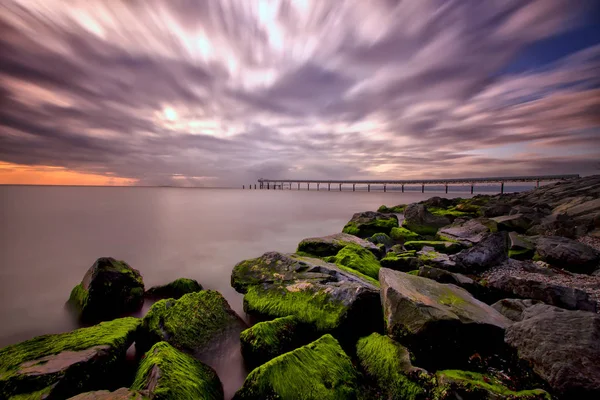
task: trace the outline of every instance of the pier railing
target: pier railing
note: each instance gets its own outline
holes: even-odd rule
[[[260,189],[291,189],[295,184],[300,191],[300,184],[306,184],[306,189],[310,190],[311,183],[316,186],[316,190],[320,190],[321,184],[327,185],[327,190],[331,191],[331,185],[338,185],[340,191],[342,191],[342,185],[352,185],[352,190],[356,191],[356,185],[367,185],[367,191],[371,192],[371,185],[382,185],[385,193],[389,185],[401,186],[401,191],[404,192],[405,185],[421,185],[421,192],[423,193],[425,189],[425,185],[444,185],[446,193],[448,193],[448,185],[457,184],[470,185],[472,194],[476,184],[489,183],[500,183],[500,192],[504,193],[504,184],[508,182],[535,182],[537,187],[542,182],[555,181],[579,178],[579,174],[569,174],[567,175],[518,176],[506,177],[462,178],[440,179],[383,180],[323,180],[301,179],[268,179],[262,178],[258,179],[258,187]],[[252,188],[251,184],[248,188]],[[254,185],[255,190],[257,185]]]

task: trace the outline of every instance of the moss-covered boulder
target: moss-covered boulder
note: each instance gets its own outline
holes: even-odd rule
[[[210,367],[179,351],[166,342],[158,342],[146,353],[140,364],[131,389],[148,393],[149,398],[165,400],[195,399],[202,400],[222,400],[224,397],[222,385],[216,373]]]
[[[115,391],[102,390],[83,393],[76,396],[70,398],[69,400],[145,400],[149,399],[148,393],[143,393],[125,388],[121,388]]]
[[[526,260],[530,259],[534,256],[535,250],[535,244],[526,237],[520,235],[515,232],[509,232],[508,236],[509,242],[509,246],[508,257],[519,260]]]
[[[436,241],[422,240],[420,241],[409,241],[404,243],[404,247],[408,250],[414,250],[418,251],[424,249],[422,248],[426,246],[431,247],[435,250],[439,252],[449,254],[453,254],[461,250],[463,247],[460,243],[448,241]]]
[[[22,398],[42,398],[47,395],[53,398],[66,398],[86,391],[109,388],[114,381],[118,381],[118,372],[128,347],[133,343],[135,334],[140,323],[139,319],[129,317],[101,323],[91,327],[60,334],[41,336],[0,349],[0,398],[5,399],[18,396]]]
[[[434,369],[461,365],[472,353],[493,354],[503,346],[504,329],[513,323],[489,306],[477,300],[465,290],[450,284],[441,284],[430,279],[382,268],[379,277],[381,285],[381,295],[387,332],[391,337],[410,348],[414,352],[421,365]]]
[[[357,342],[357,356],[366,375],[374,380],[380,392],[384,394],[383,398],[393,400],[409,400],[426,399],[433,381],[426,371],[412,365],[408,349],[388,337],[375,333],[361,339]]]
[[[377,258],[373,254],[373,253],[357,245],[352,244],[345,247],[338,252],[337,255],[328,257],[326,260],[340,266],[352,269],[376,280],[378,276],[379,269],[381,266]]]
[[[396,205],[396,206],[389,207],[385,205],[380,206],[377,211],[380,213],[388,213],[399,214],[403,213],[406,207],[405,203],[400,205]]]
[[[393,239],[391,237],[384,233],[377,233],[366,239],[370,242],[380,247],[383,246],[383,248],[391,248],[395,243]]]
[[[469,246],[478,243],[485,238],[488,233],[492,233],[497,231],[497,227],[495,222],[489,219],[483,218],[476,218],[472,219],[458,219],[451,225],[441,228],[438,232],[438,237],[442,240],[448,240],[462,243],[464,245]]]
[[[299,244],[297,250],[298,253],[320,257],[333,256],[337,254],[342,249],[348,245],[353,244],[361,247],[370,251],[375,255],[379,257],[381,252],[379,248],[373,243],[350,234],[344,233],[339,233],[322,237],[316,237],[303,239]]]
[[[363,238],[367,238],[377,233],[384,233],[389,235],[392,229],[399,226],[397,217],[393,214],[385,214],[377,212],[368,211],[354,214],[352,218],[343,228],[343,232]]]
[[[436,378],[438,386],[433,392],[433,398],[437,400],[453,400],[457,399],[498,400],[553,400],[549,393],[541,389],[520,390],[516,391],[511,389],[503,382],[494,376],[473,372],[457,370],[445,370],[436,372]]]
[[[402,226],[411,231],[423,235],[435,235],[440,228],[450,224],[451,220],[447,217],[434,215],[430,212],[428,210],[426,206],[422,204],[413,203],[406,207],[404,214],[404,220]]]
[[[219,292],[211,290],[205,290],[184,295],[179,300],[169,299],[160,300],[153,305],[143,319],[136,345],[142,351],[148,350],[151,346],[160,341],[166,341],[175,347],[179,349],[195,355],[199,355],[211,349],[215,339],[224,335],[237,335],[248,326],[241,319],[230,307],[226,300]]]
[[[313,326],[318,332],[333,332],[340,337],[350,335],[356,338],[363,334],[378,330],[381,326],[381,309],[378,282],[372,278],[346,267],[333,264],[320,259],[271,252],[255,259],[245,260],[234,267],[231,280],[233,287],[239,292],[244,293],[244,310],[255,317],[266,320],[293,315],[302,323]]]
[[[381,267],[392,269],[405,272],[413,270],[418,267],[418,259],[415,251],[398,253],[391,251],[386,254],[386,256],[380,260]]]
[[[132,268],[124,261],[119,261],[109,257],[98,258],[87,271],[81,283],[74,287],[69,298],[69,304],[76,309],[83,320],[95,322],[103,320],[109,320],[140,309],[144,300],[144,283],[139,271]]]
[[[443,253],[437,252],[431,247],[425,246],[416,254],[418,261],[418,266],[428,266],[452,271],[457,269],[456,264],[453,260],[454,255],[450,255]]]
[[[237,400],[291,399],[316,400],[337,400],[346,399],[351,400],[359,398],[359,374],[354,368],[350,359],[345,353],[336,340],[330,335],[324,335],[316,341],[275,358],[252,371],[245,380],[244,384],[233,398]]]
[[[168,298],[179,299],[184,295],[189,293],[198,292],[204,288],[195,280],[186,278],[179,278],[174,281],[164,285],[156,286],[150,288],[145,292],[146,297],[155,298]]]
[[[310,342],[316,338],[316,333],[311,327],[301,324],[295,316],[287,316],[268,321],[260,322],[254,325],[250,328],[242,332],[240,336],[241,348],[246,364],[253,368],[266,362],[280,355],[295,349]]]
[[[403,243],[407,241],[416,240],[420,240],[423,238],[419,234],[403,227],[392,228],[390,233],[390,237],[395,240],[399,241]]]

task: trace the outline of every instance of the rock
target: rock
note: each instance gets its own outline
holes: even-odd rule
[[[468,291],[474,295],[479,285],[472,279],[464,275],[458,273],[454,273],[438,268],[426,266],[420,266],[418,276],[435,280],[436,282],[446,284],[452,284],[460,287]]]
[[[233,286],[239,293],[244,293],[244,311],[260,319],[271,319],[293,315],[302,323],[313,326],[318,332],[332,332],[341,339],[348,335],[357,338],[364,334],[380,329],[382,321],[379,294],[379,284],[376,280],[344,267],[339,266],[317,259],[271,252],[255,259],[245,260],[234,267],[231,280]]]
[[[507,235],[503,232],[488,234],[485,238],[471,248],[463,250],[455,256],[454,260],[458,268],[470,273],[475,273],[484,271],[494,266],[500,265],[508,259],[507,250]]]
[[[568,311],[557,308],[539,304],[528,308],[523,313],[523,320],[515,323],[507,329],[505,339],[506,343],[517,350],[519,357],[532,365],[535,372],[548,382],[554,391],[566,399],[600,399],[600,329],[600,316],[594,313],[582,311]]]
[[[368,211],[366,212],[358,213],[354,214],[351,220],[347,223],[343,229],[343,232],[363,238],[371,237],[373,234],[380,233],[390,234],[392,228],[398,227],[398,218],[393,214],[384,214],[376,212]]]
[[[235,400],[290,399],[320,400],[356,399],[359,394],[359,375],[353,366],[351,360],[344,352],[337,341],[330,335],[324,335],[319,339],[307,345],[275,358],[252,371],[245,380],[244,384],[234,397]]]
[[[69,302],[78,312],[81,318],[86,321],[94,321],[109,320],[121,316],[126,313],[138,310],[142,307],[144,298],[144,284],[140,273],[123,261],[118,261],[113,258],[99,258],[88,270],[80,284],[74,287],[69,298]]]
[[[509,232],[509,250],[508,254],[509,258],[521,260],[531,259],[534,254],[535,250],[535,245],[527,239],[520,235],[515,232]]]
[[[491,220],[482,218],[468,220],[460,219],[456,221],[451,225],[442,228],[438,231],[438,235],[442,240],[457,241],[465,245],[472,245],[480,242],[486,235],[488,233],[497,231],[496,223]]]
[[[373,253],[360,246],[352,244],[353,245],[348,245],[342,249],[334,256],[327,257],[326,261],[330,262],[342,267],[349,268],[373,279],[377,279],[380,266],[378,259],[373,254]]]
[[[70,398],[69,400],[143,400],[148,398],[142,393],[134,391],[132,391],[126,388],[121,388],[113,392],[105,390],[89,392],[83,393],[76,396]]]
[[[536,252],[537,258],[554,266],[577,273],[591,273],[600,266],[600,252],[589,246],[575,240],[561,237],[539,237],[536,242]]]
[[[509,319],[516,322],[521,321],[523,317],[522,314],[525,309],[537,304],[542,304],[544,303],[538,300],[528,299],[502,299],[495,303],[490,306]]]
[[[544,217],[539,224],[534,225],[527,230],[526,234],[529,236],[559,236],[573,238],[583,235],[589,230],[590,226],[586,223],[583,224],[573,219],[565,213],[563,214],[554,214]]]
[[[484,217],[489,218],[500,217],[498,216],[508,215],[512,207],[508,204],[500,203],[492,204],[488,206],[483,208],[482,211]]]
[[[582,290],[539,281],[527,278],[514,276],[502,277],[504,278],[492,279],[488,281],[488,286],[499,291],[503,292],[508,296],[543,301],[544,303],[567,309],[578,310],[596,311],[596,302],[590,298],[588,294]]]
[[[413,240],[420,240],[422,237],[418,234],[407,229],[403,227],[400,227],[396,228],[392,228],[390,235],[393,240],[395,240],[403,242]]]
[[[148,393],[148,398],[173,399],[193,399],[222,400],[224,397],[222,385],[216,373],[213,369],[188,355],[179,351],[166,342],[158,342],[147,352],[141,361],[133,383],[131,389]]]
[[[381,266],[387,268],[400,271],[407,272],[418,268],[418,259],[416,256],[416,252],[404,252],[400,253],[392,252],[388,252],[385,257],[380,260]]]
[[[456,263],[451,259],[449,255],[435,251],[433,248],[425,246],[422,250],[417,253],[418,265],[421,266],[428,266],[437,268],[445,270],[456,270]]]
[[[399,214],[403,213],[406,206],[405,204],[400,204],[402,205],[397,205],[392,207],[388,207],[384,205],[380,206],[377,211],[381,213],[386,213]]]
[[[432,197],[427,200],[421,202],[421,204],[423,204],[427,207],[443,208],[445,209],[454,206],[455,204],[454,200],[437,196],[433,197]]]
[[[381,296],[388,336],[407,346],[414,352],[421,365],[427,367],[441,368],[450,365],[454,366],[459,365],[470,355],[475,353],[484,354],[492,354],[501,347],[504,330],[512,322],[495,310],[474,298],[465,290],[454,285],[441,284],[429,279],[383,268],[380,270]]]
[[[442,253],[452,254],[458,252],[463,246],[459,243],[448,241],[424,241],[409,241],[404,243],[404,247],[408,250],[414,250],[418,251],[427,246],[431,247],[435,250]]]
[[[377,384],[379,393],[383,393],[385,399],[404,399],[409,400],[426,399],[431,379],[424,369],[413,367],[408,349],[388,337],[374,333],[361,339],[357,342],[357,356],[363,369]]]
[[[239,335],[247,326],[231,308],[225,299],[219,292],[211,290],[205,290],[184,295],[179,300],[169,299],[160,300],[153,305],[143,319],[135,346],[141,351],[145,351],[157,342],[165,341],[182,351],[198,356],[211,350],[217,337],[227,335]]]
[[[462,399],[485,400],[514,400],[518,399],[529,400],[551,400],[550,394],[541,389],[514,391],[508,388],[498,379],[490,375],[473,372],[454,370],[445,370],[436,372],[436,379],[438,386],[434,391],[436,400],[458,400]]]
[[[350,244],[354,244],[364,248],[370,251],[375,255],[379,257],[381,254],[380,250],[375,244],[356,236],[345,233],[340,233],[322,237],[308,238],[304,239],[299,243],[297,251],[301,253],[305,253],[319,257],[333,256],[337,254],[341,249]]]
[[[447,217],[434,215],[428,211],[425,205],[413,203],[406,207],[404,215],[403,227],[409,230],[422,235],[435,235],[439,228],[450,224],[452,222]]]
[[[514,215],[503,216],[492,218],[493,221],[496,222],[499,230],[508,231],[516,231],[521,233],[525,233],[530,227],[539,221],[531,218],[530,215],[522,214],[512,214]]]
[[[103,388],[118,380],[121,363],[124,359],[126,351],[133,342],[136,331],[140,323],[139,319],[129,317],[101,323],[91,327],[60,334],[41,336],[0,349],[0,398],[5,399],[22,396],[18,398],[41,398],[46,395],[55,398],[67,398],[82,392]]]
[[[392,247],[395,243],[393,239],[389,236],[383,233],[377,233],[367,239],[370,242],[376,245],[382,245],[385,247],[383,248],[388,248]],[[399,229],[397,228],[392,228],[395,229]]]
[[[200,291],[204,288],[195,280],[185,278],[181,278],[165,285],[155,286],[148,290],[145,295],[151,298],[169,298],[178,299],[186,294]]]

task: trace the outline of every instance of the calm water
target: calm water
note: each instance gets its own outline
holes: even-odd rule
[[[1,186],[0,195],[0,347],[43,334],[63,332],[77,327],[63,306],[73,286],[79,283],[86,271],[98,257],[109,256],[124,260],[142,273],[146,287],[169,282],[181,276],[198,280],[205,288],[218,290],[225,296],[234,310],[243,316],[242,297],[230,287],[230,274],[233,266],[241,260],[259,256],[267,251],[293,252],[301,238],[338,233],[355,212],[377,209],[381,204],[392,205],[419,201],[441,193],[406,193],[264,190],[148,188],[64,187],[27,187]],[[209,356],[205,361],[216,369],[223,382],[228,399],[240,387],[246,374],[240,358],[237,339],[223,344],[223,354]],[[449,193],[449,197],[470,197],[469,193]]]

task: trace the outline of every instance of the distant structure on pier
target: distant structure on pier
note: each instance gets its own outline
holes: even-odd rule
[[[508,182],[535,182],[537,187],[542,182],[555,181],[579,178],[579,174],[570,174],[568,175],[553,175],[531,176],[503,177],[469,178],[439,179],[411,180],[328,180],[268,179],[262,178],[258,179],[259,185],[259,189],[292,189],[292,185],[297,185],[297,190],[300,190],[301,184],[306,184],[306,189],[310,191],[310,184],[316,185],[317,192],[320,188],[320,184],[327,185],[327,190],[331,191],[331,185],[339,185],[339,191],[342,191],[342,185],[352,185],[352,191],[356,191],[356,185],[366,185],[369,192],[371,191],[371,185],[383,185],[383,192],[387,191],[388,186],[401,186],[401,191],[404,192],[405,185],[420,185],[422,194],[425,190],[425,185],[444,185],[446,194],[448,191],[448,186],[454,184],[465,185],[469,185],[473,194],[475,184],[490,183],[496,183],[500,184],[500,193],[504,193],[504,184]]]

